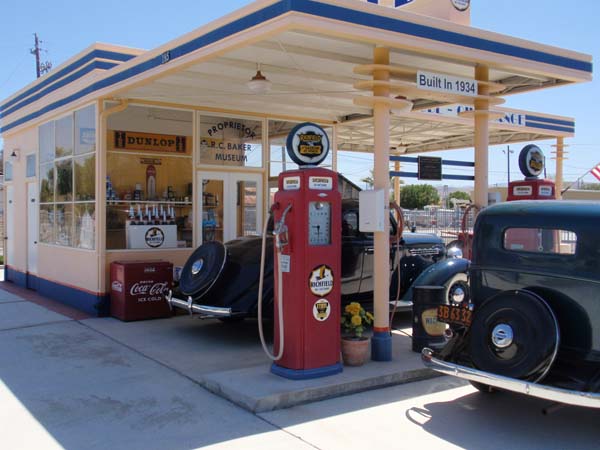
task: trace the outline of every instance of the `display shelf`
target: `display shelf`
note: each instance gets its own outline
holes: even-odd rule
[[[164,204],[176,205],[187,206],[192,206],[193,202],[183,202],[175,201],[161,200],[151,201],[145,200],[147,201],[129,200],[107,200],[107,205],[120,204]]]

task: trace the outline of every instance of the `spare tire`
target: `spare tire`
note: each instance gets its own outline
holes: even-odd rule
[[[483,371],[507,377],[535,381],[541,380],[547,373],[556,357],[560,340],[558,323],[551,309],[542,298],[529,291],[504,291],[487,300],[475,311],[470,333],[470,353],[474,366]]]
[[[181,292],[185,295],[197,299],[201,297],[207,293],[218,278],[225,266],[227,255],[226,247],[220,242],[212,241],[204,244],[197,248],[188,259],[183,268],[181,274],[179,287]]]

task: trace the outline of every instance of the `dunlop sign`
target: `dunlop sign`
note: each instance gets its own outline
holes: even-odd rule
[[[292,129],[287,139],[286,145],[288,154],[293,161],[300,166],[316,166],[323,162],[327,156],[329,151],[329,139],[326,132],[319,126],[313,123],[303,123]]]
[[[191,139],[185,136],[167,135],[125,131],[113,131],[113,140],[112,138],[113,149],[118,150],[144,151],[168,153],[175,153],[184,154],[188,153],[189,146]]]

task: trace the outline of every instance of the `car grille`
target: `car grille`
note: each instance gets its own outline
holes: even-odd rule
[[[411,248],[408,250],[411,256],[437,256],[441,253],[441,249],[436,247],[432,247],[428,248]]]

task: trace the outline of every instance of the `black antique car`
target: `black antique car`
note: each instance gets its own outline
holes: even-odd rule
[[[600,238],[598,234],[600,219],[600,203],[564,201],[516,201],[491,206],[480,213],[475,224],[472,262],[469,270],[470,300],[462,303],[449,303],[438,306],[438,320],[451,324],[447,335],[452,336],[445,346],[436,350],[425,348],[422,353],[423,363],[437,371],[469,380],[474,386],[483,391],[508,390],[562,403],[599,408],[600,404]]]
[[[229,321],[258,315],[257,304],[260,264],[261,236],[236,239],[222,244],[218,242],[208,242],[196,249],[182,269],[179,287],[167,295],[169,305],[208,317],[214,317]],[[373,296],[373,237],[371,233],[363,233],[358,230],[359,205],[357,200],[347,199],[342,202],[342,304],[361,300],[367,307]],[[400,285],[400,307],[406,309],[411,307],[410,298],[405,295],[415,280],[428,268],[446,259],[446,249],[442,240],[435,235],[407,232],[397,241],[395,237],[397,230],[396,222],[391,215],[391,267],[397,268],[399,256],[401,268]],[[263,291],[263,317],[272,317],[273,305],[273,240],[271,231],[268,231]],[[398,292],[398,270],[392,270],[389,299],[394,300]],[[399,247],[400,255],[396,255]]]

